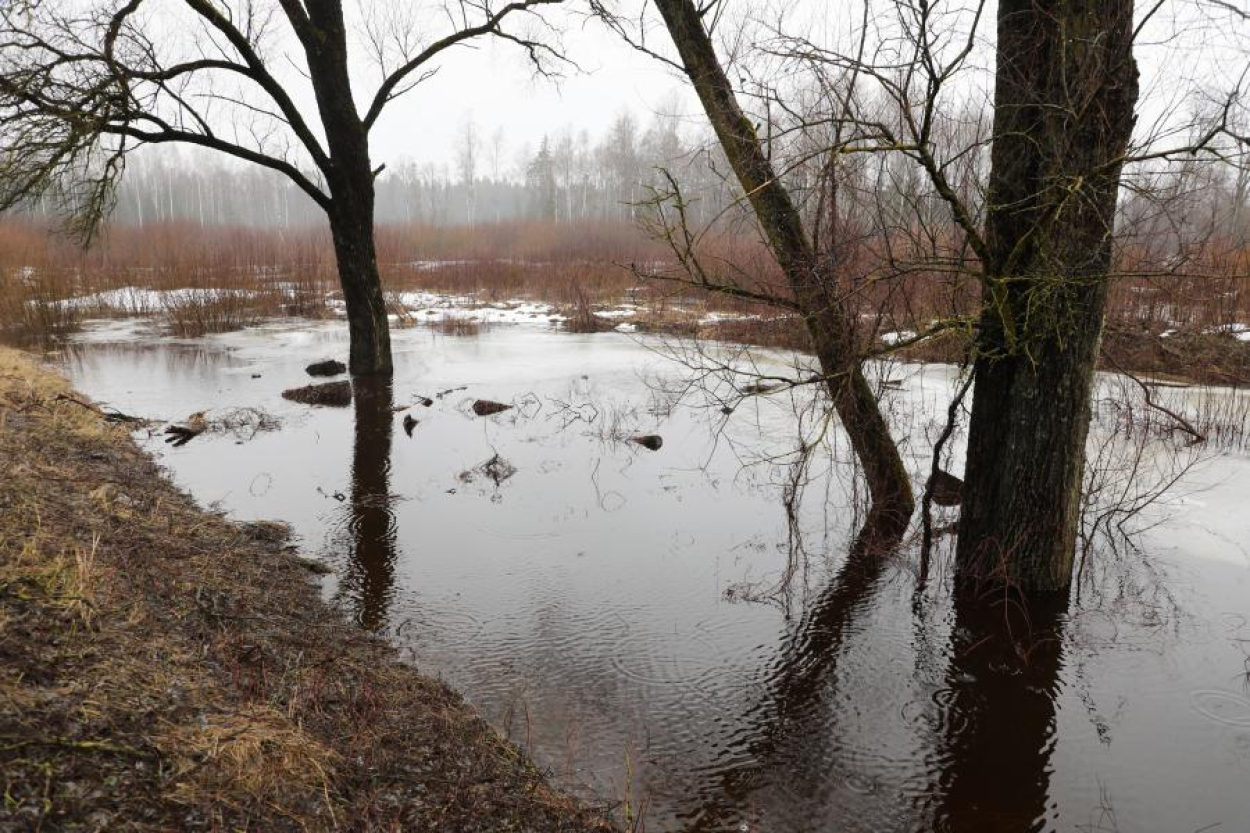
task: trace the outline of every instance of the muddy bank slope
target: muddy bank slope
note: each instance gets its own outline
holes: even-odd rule
[[[265,525],[240,526],[202,510],[169,483],[118,427],[24,354],[0,348],[0,779],[4,793],[0,829],[168,830],[172,829],[536,831],[607,831],[602,814],[550,789],[535,768],[444,686],[397,662],[387,646],[348,625],[321,600],[304,567],[284,549],[280,531]]]

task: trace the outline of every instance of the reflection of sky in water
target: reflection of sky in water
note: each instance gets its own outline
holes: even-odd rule
[[[786,469],[762,459],[792,449],[797,429],[788,395],[750,400],[725,423],[717,407],[666,409],[656,379],[679,380],[682,368],[619,333],[576,336],[500,327],[475,338],[441,337],[423,329],[396,331],[396,405],[436,396],[435,405],[408,412],[421,421],[409,439],[395,421],[353,443],[353,409],[311,409],[279,399],[281,389],[306,384],[305,363],[346,353],[341,324],[298,329],[277,326],[189,342],[134,338],[117,324],[87,332],[66,365],[81,390],[127,413],[176,419],[203,408],[262,407],[283,419],[283,429],[240,442],[229,436],[204,437],[179,450],[149,443],[181,486],[241,518],[280,518],[293,523],[306,549],[333,562],[342,580],[326,590],[369,625],[380,620],[422,669],[444,677],[563,781],[621,799],[628,769],[662,829],[673,820],[733,830],[744,817],[763,830],[898,830],[928,828],[941,795],[966,795],[969,781],[989,791],[1003,771],[1036,774],[1020,801],[1037,800],[1045,830],[1106,823],[1104,801],[1123,830],[1188,830],[1219,822],[1231,831],[1250,827],[1243,788],[1250,773],[1250,702],[1237,677],[1245,657],[1235,640],[1250,638],[1244,499],[1245,456],[1208,463],[1194,480],[1210,486],[1172,504],[1173,520],[1144,538],[1169,577],[1162,586],[1129,568],[1105,569],[1098,596],[1072,614],[1061,664],[1023,695],[1056,690],[1056,729],[1022,720],[1005,743],[1021,768],[976,767],[966,704],[992,694],[949,657],[951,613],[940,585],[916,605],[908,565],[894,562],[868,578],[848,611],[830,588],[851,523],[844,475],[818,460],[800,519],[809,556],[788,606],[727,601],[725,595],[770,587],[787,562],[787,524],[780,497]],[[917,472],[928,464],[922,451],[951,386],[947,369],[895,368],[907,379],[892,403]],[[471,416],[466,405],[477,397],[519,402],[518,408],[488,420]],[[497,453],[517,468],[501,485],[471,471]],[[604,438],[613,431],[664,435],[659,453]],[[1158,593],[1163,585],[1185,611],[1174,616]]]

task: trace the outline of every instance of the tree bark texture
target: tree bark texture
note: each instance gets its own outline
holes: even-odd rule
[[[1028,594],[1066,593],[1071,578],[1094,373],[1107,295],[1116,205],[1122,163],[1133,129],[1138,77],[1133,55],[1133,0],[1000,0],[992,166],[987,214],[984,305],[977,341],[974,390],[957,558],[959,584],[975,593],[997,595],[1006,587]]]

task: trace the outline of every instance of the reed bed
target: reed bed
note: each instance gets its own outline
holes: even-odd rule
[[[240,328],[274,317],[326,318],[342,307],[329,232],[317,227],[292,230],[199,226],[183,223],[109,228],[98,244],[86,250],[36,224],[12,219],[0,223],[0,331],[9,337],[54,338],[71,332],[88,318],[142,314],[158,318],[170,333],[189,337]],[[564,315],[566,329],[590,332],[627,320],[642,331],[654,330],[796,349],[807,346],[800,320],[787,310],[746,298],[712,294],[672,279],[683,277],[667,244],[624,222],[545,223],[511,222],[476,226],[387,225],[377,229],[379,265],[393,318],[399,326],[420,323],[397,298],[404,292],[427,292],[464,298],[470,305],[525,300],[551,304]],[[1156,374],[1188,364],[1213,367],[1207,381],[1236,384],[1250,379],[1250,283],[1250,253],[1213,247],[1198,267],[1141,277],[1150,265],[1150,252],[1125,246],[1120,253],[1121,268],[1134,275],[1114,282],[1108,312],[1108,343],[1120,362]],[[876,281],[882,259],[862,245],[846,258],[847,293],[861,321],[861,340],[867,345],[891,333],[921,330],[937,319],[976,313],[980,292],[973,276],[915,271]],[[784,280],[761,241],[741,232],[704,238],[698,256],[715,280],[731,279],[754,292],[787,297]],[[953,335],[929,341],[908,353],[912,359],[958,361],[967,339]],[[597,313],[631,303],[640,314],[614,321]]]

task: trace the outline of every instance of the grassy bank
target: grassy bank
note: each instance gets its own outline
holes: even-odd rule
[[[388,646],[351,627],[322,602],[304,564],[286,548],[278,525],[237,525],[202,510],[169,483],[126,434],[25,354],[0,348],[0,733],[0,776],[4,791],[0,829],[91,830],[309,830],[608,831],[602,814],[551,790],[533,766],[446,687],[397,662]]]

